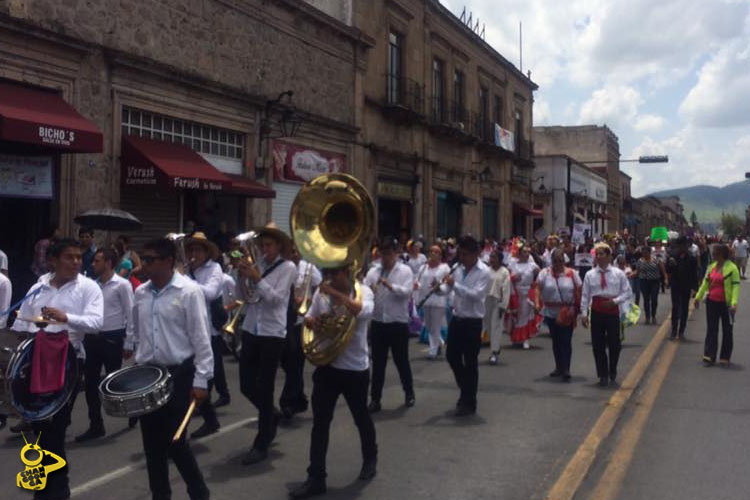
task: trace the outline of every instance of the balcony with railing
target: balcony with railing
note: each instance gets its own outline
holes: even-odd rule
[[[535,165],[533,160],[534,152],[534,145],[533,141],[529,141],[522,138],[516,138],[516,157],[515,161],[516,165],[526,168],[533,168]]]
[[[424,87],[425,86],[414,80],[396,75],[390,74],[386,74],[386,100],[383,108],[385,113],[389,116],[398,121],[413,122],[421,121],[424,117],[425,98]]]

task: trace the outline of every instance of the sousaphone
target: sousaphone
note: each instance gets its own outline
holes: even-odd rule
[[[351,175],[339,173],[323,174],[308,182],[298,193],[291,207],[290,224],[293,239],[301,256],[310,263],[323,269],[350,266],[356,300],[361,300],[361,292],[359,284],[355,279],[357,272],[363,265],[368,252],[374,230],[375,210],[372,198],[362,184]],[[334,306],[331,313],[321,317],[322,327],[315,331],[303,326],[302,345],[304,354],[311,363],[319,366],[329,364],[345,349],[355,331],[356,317],[343,307]]]

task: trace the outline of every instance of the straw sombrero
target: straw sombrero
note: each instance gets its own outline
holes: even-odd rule
[[[216,244],[210,241],[203,232],[195,232],[192,236],[185,239],[184,246],[186,250],[192,246],[199,245],[203,246],[206,250],[211,260],[217,260],[221,253],[219,249]]]
[[[282,245],[281,253],[285,254],[291,250],[292,244],[291,238],[278,227],[275,223],[272,221],[262,227],[255,230],[260,238],[265,236],[273,238]]]

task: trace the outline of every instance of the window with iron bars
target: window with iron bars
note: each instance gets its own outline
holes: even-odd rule
[[[168,142],[184,144],[199,153],[220,157],[235,161],[243,159],[244,153],[244,134],[213,126],[206,125],[186,120],[178,119],[129,107],[123,107],[122,114],[122,135],[133,135]]]

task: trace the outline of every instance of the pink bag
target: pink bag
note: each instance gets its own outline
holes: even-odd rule
[[[34,348],[32,359],[30,393],[37,394],[56,392],[64,387],[69,340],[67,331],[48,333],[40,330],[36,335],[34,341]]]

